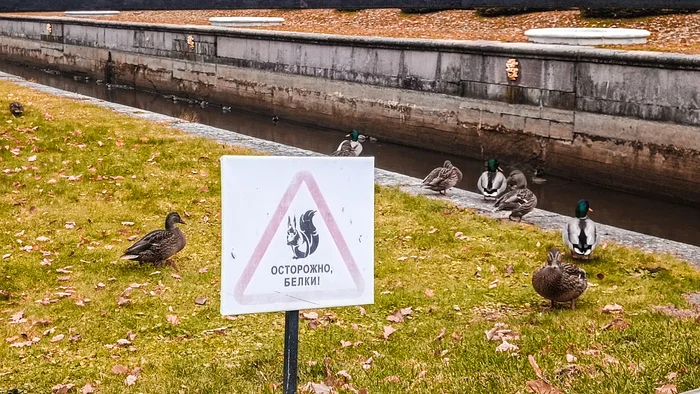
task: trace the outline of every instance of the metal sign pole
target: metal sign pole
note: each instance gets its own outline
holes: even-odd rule
[[[298,345],[299,317],[299,310],[285,312],[285,336],[284,351],[283,394],[296,394],[297,388]]]

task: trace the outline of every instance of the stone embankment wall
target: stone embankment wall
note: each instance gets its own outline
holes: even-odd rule
[[[700,201],[700,104],[700,56],[511,43],[353,37],[192,26],[157,25],[84,20],[65,18],[4,16],[0,18],[0,59],[48,67],[162,92],[240,106],[340,129],[356,128],[384,140],[476,158],[499,157],[510,164],[545,168],[547,172],[636,192],[651,192],[690,202]],[[511,59],[517,60],[517,79],[506,70]]]

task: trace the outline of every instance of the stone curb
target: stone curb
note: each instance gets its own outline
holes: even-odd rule
[[[116,112],[155,122],[165,123],[169,126],[187,133],[212,139],[221,143],[233,145],[276,156],[325,156],[318,153],[257,138],[210,126],[184,121],[180,119],[90,97],[27,81],[22,78],[0,72],[0,80],[8,81],[43,92],[84,102],[110,109]],[[375,183],[382,186],[395,187],[413,195],[423,195],[429,198],[449,201],[463,208],[475,209],[478,213],[490,217],[504,217],[504,213],[493,214],[492,203],[486,203],[479,194],[459,189],[451,189],[446,197],[440,197],[435,193],[421,188],[420,179],[380,169],[375,169]],[[613,241],[620,244],[639,248],[648,252],[669,253],[689,262],[700,269],[700,247],[647,235],[598,223],[598,229],[604,241]],[[536,209],[526,217],[526,221],[543,229],[561,231],[568,217],[547,211]]]

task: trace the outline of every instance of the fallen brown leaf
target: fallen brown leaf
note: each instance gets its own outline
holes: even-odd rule
[[[496,352],[515,352],[519,350],[519,347],[504,340],[496,349]]]
[[[173,325],[178,325],[180,324],[180,320],[176,315],[172,315],[168,314],[170,315],[166,315],[166,318],[169,323]]]
[[[436,338],[432,341],[438,341],[442,339],[446,333],[446,328],[442,327],[444,328],[441,328],[440,332]]]
[[[52,387],[52,392],[55,394],[65,394],[69,392],[75,385],[76,384],[58,384]]]
[[[537,380],[533,380],[526,382],[526,387],[529,392],[537,394],[564,394],[561,390],[554,386],[548,383],[541,379]]]
[[[125,379],[125,383],[127,386],[131,386],[135,384],[137,379],[137,377],[133,375],[128,375]]]
[[[678,394],[677,386],[673,384],[667,384],[655,389],[655,394]]]
[[[123,365],[116,365],[112,368],[111,372],[116,375],[127,374],[129,373],[129,368]]]
[[[385,339],[388,339],[390,335],[391,335],[398,330],[395,329],[391,326],[384,326],[383,330],[383,334],[382,334]]]
[[[51,343],[55,343],[60,341],[64,339],[65,337],[65,335],[64,334],[61,334],[57,335],[50,340]]]
[[[433,297],[434,295],[434,291],[430,289],[427,289],[426,287],[424,294],[428,297]]]
[[[603,313],[608,313],[613,314],[622,313],[623,309],[624,308],[620,305],[616,304],[611,304],[613,305],[608,304],[607,306],[606,304],[602,310]]]
[[[89,383],[86,384],[86,385],[82,387],[81,392],[81,394],[92,394],[96,392],[96,389]]]
[[[533,355],[528,355],[528,360],[535,373],[539,380],[540,379],[544,379],[541,368],[538,365]]]
[[[306,313],[302,313],[302,317],[307,320],[317,320],[318,318],[319,317],[317,312],[310,312]]]

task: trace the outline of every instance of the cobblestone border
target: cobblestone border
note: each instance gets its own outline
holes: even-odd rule
[[[116,112],[155,122],[164,123],[178,130],[191,134],[217,140],[218,142],[242,147],[276,156],[323,156],[322,154],[244,135],[218,128],[200,124],[187,122],[180,119],[90,97],[31,82],[16,76],[0,72],[0,80],[8,81],[43,92],[58,96],[77,100],[110,109]],[[441,197],[420,187],[420,179],[380,169],[375,169],[375,182],[381,186],[394,187],[413,195],[423,195],[432,198],[449,201],[461,207],[474,209],[481,214],[491,217],[504,217],[503,213],[496,214],[492,213],[492,204],[484,202],[482,197],[475,193],[459,189],[451,189],[447,197]],[[637,247],[648,252],[669,253],[689,262],[700,269],[700,247],[664,239],[606,225],[598,224],[599,233],[606,240],[629,246]],[[543,229],[559,231],[564,225],[568,217],[544,210],[537,209],[527,215],[526,222],[531,223]]]

